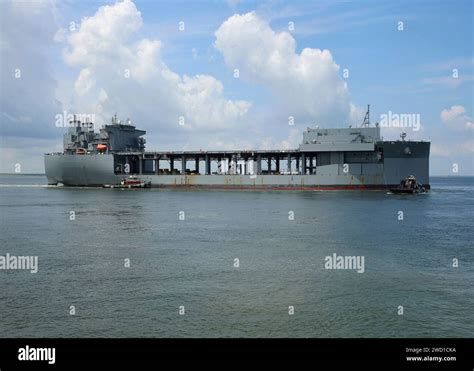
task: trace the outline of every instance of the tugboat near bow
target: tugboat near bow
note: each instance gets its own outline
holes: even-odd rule
[[[390,192],[396,194],[408,194],[425,193],[426,191],[425,187],[416,181],[416,178],[412,175],[405,177],[400,183],[400,186],[396,188],[392,188],[391,187]]]

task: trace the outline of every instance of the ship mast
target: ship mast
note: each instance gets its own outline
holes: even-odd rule
[[[370,105],[367,105],[367,111],[364,118],[363,122],[361,126],[363,127],[365,126],[369,127],[370,125]]]

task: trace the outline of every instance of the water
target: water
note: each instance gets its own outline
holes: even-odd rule
[[[0,270],[0,337],[474,337],[474,300],[473,200],[474,178],[432,178],[432,192],[419,196],[391,195],[385,192],[211,191],[79,189],[47,187],[43,176],[1,175],[0,180],[0,255],[38,255],[39,272]],[[362,255],[365,259],[365,272],[324,269],[324,258],[334,253],[341,255]],[[453,268],[453,258],[459,259],[459,268]],[[403,211],[404,221],[398,221],[398,211]],[[70,306],[74,306],[77,314],[69,315]],[[70,221],[70,211],[75,211],[75,221]],[[288,315],[289,306],[294,306],[294,315]],[[124,267],[125,259],[130,259],[130,268]],[[184,306],[185,314],[179,315],[179,306]],[[403,315],[398,315],[398,306],[403,306]],[[294,220],[289,220],[289,211],[294,212]],[[180,211],[184,211],[184,220],[179,219]],[[236,257],[239,261],[239,268],[234,267]]]

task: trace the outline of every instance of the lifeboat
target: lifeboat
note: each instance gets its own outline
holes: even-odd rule
[[[107,145],[103,144],[98,144],[97,147],[97,149],[99,152],[103,152],[107,150]]]
[[[75,152],[76,155],[85,155],[87,153],[86,149],[82,148],[77,148]]]

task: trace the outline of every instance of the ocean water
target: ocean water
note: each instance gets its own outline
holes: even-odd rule
[[[44,176],[1,175],[0,180],[0,254],[38,256],[38,273],[21,270],[0,270],[0,337],[474,337],[474,248],[473,243],[474,177],[431,178],[432,190],[427,194],[412,196],[388,194],[382,191],[361,192],[355,191],[244,191],[132,190],[48,187]],[[349,269],[325,269],[325,257],[334,255],[364,257],[364,273]],[[453,268],[453,259],[457,259],[459,265]],[[70,220],[72,210],[76,220]]]

